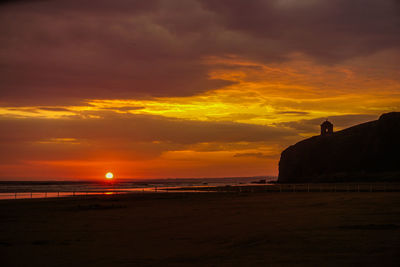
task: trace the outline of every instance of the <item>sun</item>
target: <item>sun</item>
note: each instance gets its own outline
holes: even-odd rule
[[[105,175],[105,178],[108,179],[113,179],[114,177],[113,173],[109,172],[108,171]]]

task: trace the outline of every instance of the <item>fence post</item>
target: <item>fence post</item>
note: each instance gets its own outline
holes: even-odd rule
[[[17,199],[17,192],[15,192],[15,199]]]
[[[32,190],[30,193],[31,198],[32,200]]]

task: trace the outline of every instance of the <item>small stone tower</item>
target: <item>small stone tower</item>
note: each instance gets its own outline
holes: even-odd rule
[[[321,135],[325,135],[332,134],[333,132],[333,124],[327,120],[320,125],[321,127]]]

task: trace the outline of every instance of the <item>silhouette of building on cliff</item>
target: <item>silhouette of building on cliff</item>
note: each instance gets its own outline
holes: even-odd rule
[[[327,120],[320,125],[321,127],[321,135],[325,135],[332,134],[333,132],[333,124]]]

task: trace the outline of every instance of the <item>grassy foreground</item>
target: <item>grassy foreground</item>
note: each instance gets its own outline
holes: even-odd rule
[[[138,194],[81,198],[17,200],[0,201],[0,257],[2,266],[155,266],[184,266],[188,265],[209,266],[329,266],[400,266],[400,192],[358,192],[268,193],[255,192],[250,193],[181,193]]]

